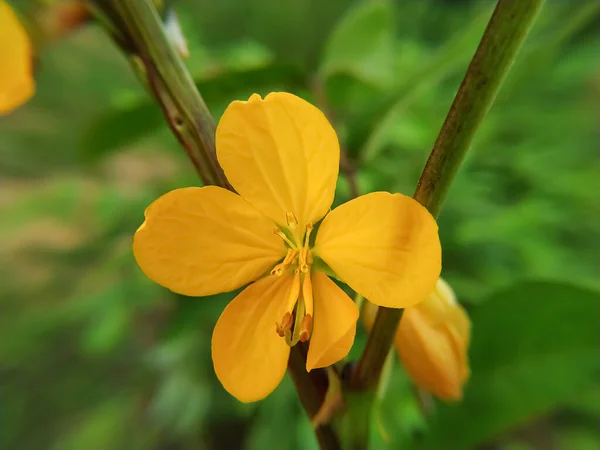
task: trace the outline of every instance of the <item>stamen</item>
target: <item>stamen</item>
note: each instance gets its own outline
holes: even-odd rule
[[[300,280],[300,274],[297,268],[287,296],[286,305],[286,311],[279,323],[276,323],[276,332],[281,337],[285,337],[289,334],[291,340],[291,332],[295,321],[294,314],[294,310],[300,294],[301,283]]]
[[[305,314],[312,316],[313,314],[313,310],[314,306],[312,284],[310,276],[310,272],[304,275],[302,287],[302,293],[304,301],[305,307]]]
[[[288,296],[286,306],[286,312],[292,313],[300,295],[300,272],[296,269],[290,290]]]
[[[303,319],[302,321],[301,328],[299,335],[299,339],[301,342],[305,342],[309,340],[311,334],[312,328],[312,317],[310,314],[306,314]]]
[[[292,230],[293,230],[297,227],[298,223],[298,221],[295,215],[291,212],[287,212],[286,215],[286,219],[288,227]]]
[[[298,301],[295,305],[294,321],[293,328],[291,332],[286,333],[286,343],[291,347],[295,346],[299,342],[300,338],[300,333],[302,329],[302,323],[305,316],[305,310],[303,301]]]
[[[308,249],[309,245],[309,238],[311,233],[313,229],[313,225],[312,223],[308,223],[306,226],[306,231],[304,244],[304,248]]]
[[[298,254],[297,250],[292,250],[294,249],[288,248],[286,256],[282,262],[274,267],[269,274],[280,276],[291,266],[295,259]]]
[[[296,244],[293,243],[278,226],[273,229],[273,233],[282,238],[290,248],[295,249],[297,248]]]
[[[294,272],[292,283],[288,292],[285,312],[283,317],[276,327],[276,331],[280,337],[285,337],[286,343],[290,346],[296,345],[299,341],[304,342],[309,340],[312,332],[314,303],[310,269],[312,258],[309,245],[310,235],[313,229],[313,225],[309,223],[306,227],[303,245],[301,249],[294,245],[280,228],[275,228],[274,232],[290,245],[286,256],[283,261],[273,269],[271,273],[280,276],[298,259],[298,265]],[[290,227],[297,225],[297,220],[292,213],[287,213],[286,218]]]
[[[276,330],[277,334],[281,337],[285,337],[286,333],[286,332],[290,332],[291,329],[293,324],[293,319],[292,315],[288,312],[286,312],[281,321],[281,323],[276,323]]]
[[[304,308],[304,312],[305,314],[303,318],[299,335],[300,341],[305,342],[310,338],[312,331],[312,320],[314,304],[312,285],[310,273],[306,273],[304,276],[302,286],[302,292]]]
[[[313,229],[313,225],[310,223],[306,225],[306,230],[303,247],[299,255],[299,268],[303,273],[307,273],[309,270],[309,265],[312,263],[309,248],[309,241],[310,235]]]

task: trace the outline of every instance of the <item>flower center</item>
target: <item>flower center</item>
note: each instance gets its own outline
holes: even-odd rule
[[[285,338],[288,345],[293,346],[299,341],[304,342],[309,339],[312,329],[313,303],[313,294],[310,273],[310,268],[313,261],[309,245],[310,235],[313,229],[313,225],[309,223],[306,227],[302,246],[297,245],[278,227],[273,230],[275,234],[281,237],[289,248],[283,261],[272,269],[271,275],[281,276],[288,271],[292,272],[293,280],[286,299],[286,310],[281,320],[275,324],[278,335]],[[289,227],[293,230],[298,223],[293,213],[286,214]]]

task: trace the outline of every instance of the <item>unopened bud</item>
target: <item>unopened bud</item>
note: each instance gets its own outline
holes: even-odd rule
[[[464,309],[456,302],[453,291],[445,281],[439,279],[435,290],[421,303],[405,310],[396,334],[395,342],[401,361],[414,382],[423,389],[430,392],[443,400],[459,400],[462,396],[462,388],[470,374],[467,355],[470,338],[470,321]]]

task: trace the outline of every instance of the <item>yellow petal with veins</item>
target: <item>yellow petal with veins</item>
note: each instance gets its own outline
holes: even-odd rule
[[[348,353],[353,345],[359,312],[354,302],[348,297],[346,293],[324,274],[316,271],[312,276],[314,306],[313,329],[306,364],[307,371],[317,368],[329,366],[343,359]]]
[[[320,257],[355,291],[377,305],[396,308],[402,308],[414,305],[425,299],[428,294],[433,291],[441,270],[441,250],[436,221],[427,210],[412,198],[399,194],[377,192],[362,196],[340,206],[327,215],[319,228],[313,253]]]
[[[136,261],[144,273],[151,279],[175,292],[191,296],[204,296],[235,289],[257,279],[285,255],[286,250],[282,240],[272,233],[273,223],[236,194],[218,187],[209,186],[201,188],[192,187],[174,190],[160,197],[146,209],[144,223],[135,234],[133,248]]]
[[[27,101],[33,94],[35,89],[32,71],[32,51],[31,44],[28,34],[11,8],[5,1],[0,0],[0,114],[6,114]]]
[[[226,390],[240,401],[249,402],[260,400],[270,394],[278,385],[285,374],[290,348],[276,332],[276,322],[281,318],[285,308],[284,300],[291,285],[292,278],[287,275],[279,277],[272,275],[256,281],[240,293],[226,308],[221,315],[213,331],[212,344],[212,357],[216,374]]]
[[[233,101],[220,119],[216,134],[217,157],[230,183],[240,195],[281,226],[286,226],[289,221],[291,226],[303,232],[306,223],[315,223],[325,215],[332,204],[338,175],[340,151],[336,133],[321,111],[301,98],[288,93],[271,93],[263,99],[255,93],[248,101]]]

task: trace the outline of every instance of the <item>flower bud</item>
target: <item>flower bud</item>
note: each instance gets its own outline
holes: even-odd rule
[[[28,34],[11,8],[4,0],[0,0],[0,115],[6,114],[27,101],[33,94],[35,88],[32,71],[33,60],[32,55],[32,47]]]
[[[434,291],[421,303],[405,310],[396,334],[395,342],[401,361],[414,382],[421,388],[430,392],[443,400],[459,400],[462,396],[462,387],[469,377],[470,372],[468,364],[467,351],[470,339],[470,321],[464,309],[457,303],[453,292],[449,285],[440,278]]]

